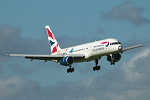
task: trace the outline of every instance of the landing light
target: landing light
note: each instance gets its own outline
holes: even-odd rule
[[[122,46],[119,46],[118,49],[121,50],[122,50]]]

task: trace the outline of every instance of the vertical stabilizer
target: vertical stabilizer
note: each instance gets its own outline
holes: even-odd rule
[[[60,48],[58,43],[57,42],[57,41],[54,36],[49,26],[47,26],[49,25],[45,26],[47,35],[48,36],[48,40],[50,44],[51,48],[51,53],[54,53],[59,51],[60,50],[62,49]]]

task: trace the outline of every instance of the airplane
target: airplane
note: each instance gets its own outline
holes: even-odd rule
[[[45,27],[48,38],[48,40],[50,44],[51,50],[51,54],[47,55],[39,55],[21,54],[10,54],[10,56],[20,56],[29,59],[31,59],[31,61],[35,59],[38,60],[51,61],[58,63],[61,65],[65,66],[69,66],[68,70],[67,68],[67,73],[71,73],[74,72],[74,68],[72,66],[73,63],[86,62],[90,61],[95,60],[95,66],[93,67],[93,71],[97,71],[100,70],[101,67],[98,64],[98,62],[102,56],[107,56],[107,61],[109,61],[111,65],[113,65],[121,59],[121,54],[125,51],[136,48],[144,46],[141,44],[125,48],[123,48],[121,42],[120,42],[116,39],[112,38],[101,40],[89,43],[79,45],[62,49],[60,47],[49,26],[48,25],[46,26]]]

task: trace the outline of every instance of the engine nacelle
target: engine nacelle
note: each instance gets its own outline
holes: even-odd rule
[[[113,62],[110,60],[113,60],[114,62],[118,62],[121,58],[121,54],[117,53],[118,54],[112,54],[112,59],[111,58],[111,56],[107,56],[107,60],[110,62]]]
[[[64,57],[60,60],[60,64],[66,66],[72,65],[74,61],[74,58],[72,57],[66,56],[68,57]]]
[[[121,54],[117,53],[118,54],[114,54],[113,57],[115,62],[118,62],[121,58]]]

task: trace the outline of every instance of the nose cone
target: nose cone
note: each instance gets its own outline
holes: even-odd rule
[[[122,51],[120,50],[122,50],[122,46],[118,46],[118,50]]]

